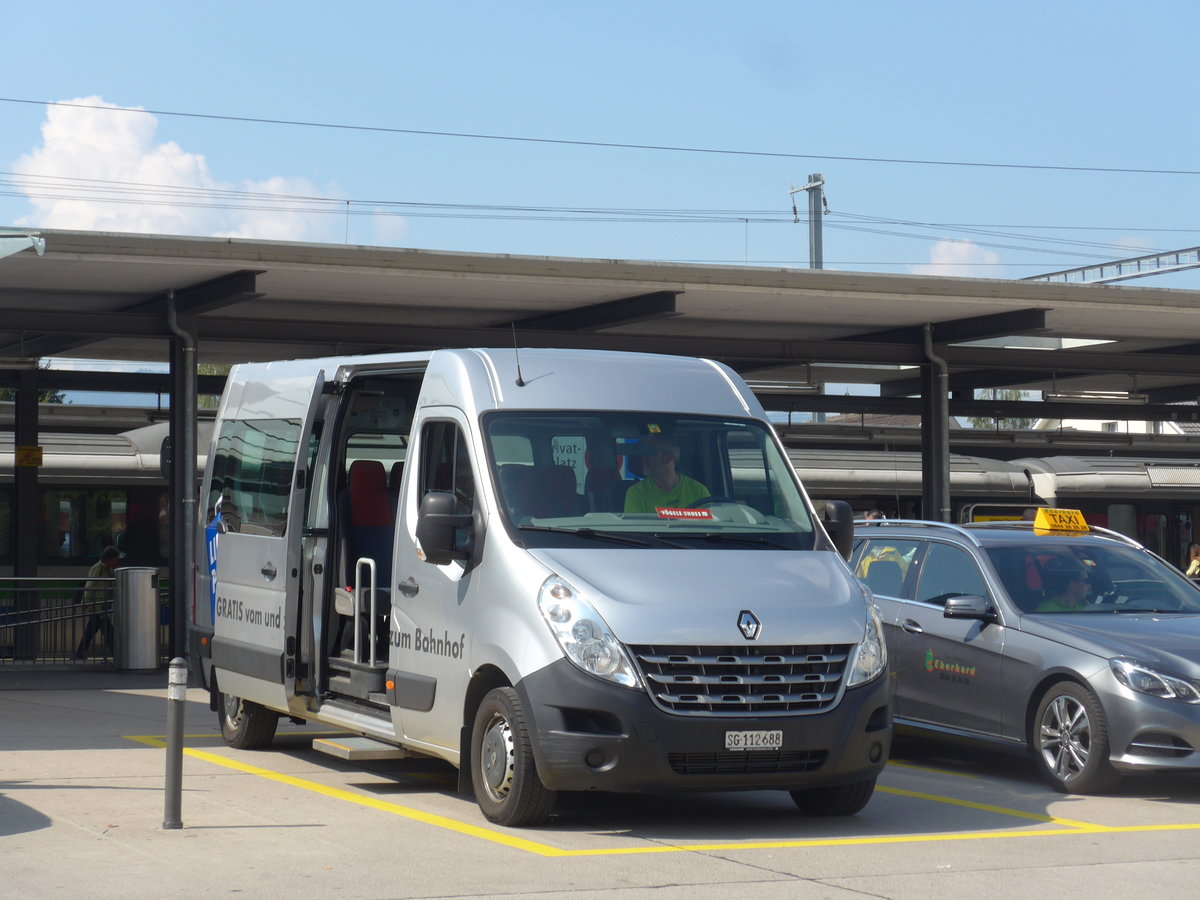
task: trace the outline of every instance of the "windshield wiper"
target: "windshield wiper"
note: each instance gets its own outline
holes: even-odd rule
[[[707,533],[701,538],[708,542],[718,543],[723,542],[753,543],[779,549],[788,549],[785,544],[759,536],[734,533]]]
[[[574,535],[578,535],[596,540],[607,541],[645,547],[651,546],[650,541],[642,538],[608,532],[598,531],[592,528],[573,528],[527,525],[517,525],[519,531],[535,531]]]
[[[1149,607],[1114,607],[1110,610],[1103,610],[1115,613],[1124,613],[1133,614],[1137,613],[1152,614],[1169,614],[1184,613],[1184,610],[1176,609],[1168,609]]]

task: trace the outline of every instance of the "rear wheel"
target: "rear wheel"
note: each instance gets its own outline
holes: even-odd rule
[[[800,810],[811,815],[826,816],[844,816],[856,814],[864,808],[873,794],[877,779],[873,778],[849,784],[790,791],[790,795]]]
[[[527,826],[541,823],[550,815],[556,799],[556,792],[548,790],[542,783],[537,773],[521,701],[516,691],[508,687],[494,689],[485,696],[478,709],[472,730],[470,765],[474,791],[479,807],[489,821],[508,826]]]
[[[1097,698],[1084,686],[1072,681],[1062,681],[1052,686],[1040,703],[1033,723],[1030,743],[1043,776],[1060,792],[1082,794],[1103,792],[1114,787],[1121,778],[1109,761],[1109,745],[1106,716]]]
[[[278,714],[256,703],[226,694],[221,694],[218,715],[224,740],[231,746],[237,749],[259,749],[269,745],[275,734],[279,718]]]

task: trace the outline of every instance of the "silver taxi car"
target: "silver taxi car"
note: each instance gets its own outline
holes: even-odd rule
[[[1109,791],[1126,772],[1200,768],[1200,590],[1179,571],[1136,542],[1117,533],[1087,525],[1078,511],[1041,509],[1033,522],[992,522],[958,526],[925,521],[877,520],[856,522],[853,570],[874,594],[883,621],[893,672],[894,723],[903,731],[977,739],[1030,751],[1044,776],[1059,791],[1083,794]]]

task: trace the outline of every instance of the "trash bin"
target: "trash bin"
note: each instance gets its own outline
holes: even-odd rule
[[[142,670],[159,668],[158,634],[159,630],[159,607],[157,593],[157,569],[150,567],[127,567],[115,569],[114,624],[114,665],[119,670]]]

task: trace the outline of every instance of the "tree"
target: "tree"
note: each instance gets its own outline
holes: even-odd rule
[[[229,364],[198,363],[197,368],[197,375],[227,375],[231,368]],[[219,405],[220,395],[200,394],[197,398],[197,408],[214,409]]]
[[[65,395],[63,391],[56,390],[38,391],[38,402],[45,404],[65,404]],[[7,388],[0,388],[0,401],[15,401],[16,397],[16,393],[15,389]]]
[[[966,419],[974,428],[986,428],[1000,430],[1028,430],[1036,423],[1037,418],[1009,418],[973,416]],[[992,389],[976,390],[976,399],[986,399],[1008,401],[1020,401],[1025,399],[1024,392],[1017,389]]]

